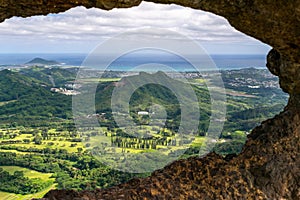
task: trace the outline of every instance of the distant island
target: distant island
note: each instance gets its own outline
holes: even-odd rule
[[[27,64],[36,65],[59,65],[62,64],[56,61],[50,60],[46,60],[42,58],[34,58],[34,59],[24,64],[29,65]]]

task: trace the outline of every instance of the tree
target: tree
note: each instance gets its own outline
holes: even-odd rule
[[[81,153],[83,150],[83,148],[78,147],[77,150],[78,153]]]
[[[15,179],[16,178],[20,178],[24,177],[24,172],[22,171],[15,171],[14,174]]]
[[[46,128],[42,130],[42,134],[43,140],[49,139],[48,132],[48,128],[47,130]]]
[[[34,143],[38,145],[42,144],[42,137],[40,135],[36,135],[33,140]]]
[[[23,142],[27,144],[31,143],[30,142],[30,139],[23,139]]]

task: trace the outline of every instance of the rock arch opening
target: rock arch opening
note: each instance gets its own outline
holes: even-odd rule
[[[300,115],[299,111],[300,89],[299,79],[300,73],[299,26],[299,1],[290,2],[282,1],[231,1],[222,0],[214,1],[176,1],[153,0],[157,3],[174,3],[185,6],[212,12],[225,17],[236,29],[244,33],[271,45],[274,49],[268,54],[268,62],[267,66],[273,74],[279,76],[281,88],[291,96],[288,105],[283,112],[274,118],[264,122],[252,131],[242,152],[236,157],[223,158],[211,153],[204,158],[192,158],[187,160],[177,161],[163,169],[155,172],[149,177],[145,179],[137,179],[109,190],[91,192],[73,193],[62,191],[52,191],[45,196],[49,199],[72,199],[82,197],[89,199],[97,199],[101,198],[112,199],[123,198],[127,199],[152,198],[174,198],[219,199],[237,198],[244,199],[249,198],[255,199],[259,198],[264,199],[296,199],[300,197],[299,174],[300,159],[299,151]],[[104,9],[110,9],[116,7],[129,7],[138,5],[141,1],[86,1],[42,2],[38,1],[32,2],[20,2],[2,1],[0,5],[0,16],[2,20],[15,16],[30,16],[38,14],[47,14],[51,12],[60,12],[75,6],[96,7]]]

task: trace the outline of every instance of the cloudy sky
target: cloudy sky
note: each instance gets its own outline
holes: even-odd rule
[[[150,3],[142,3],[140,6],[128,9],[115,9],[109,12],[98,9],[86,9],[82,7],[75,8],[61,14],[50,14],[47,16],[37,16],[24,19],[15,17],[0,24],[0,45],[2,46],[0,53],[88,53],[102,42],[123,32],[140,28],[161,28],[175,31],[188,37],[198,42],[211,54],[266,54],[270,48],[266,45],[239,32],[232,28],[226,20],[218,16],[205,12],[177,6],[173,5],[161,5]]]

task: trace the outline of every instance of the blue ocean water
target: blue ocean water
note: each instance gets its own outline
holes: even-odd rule
[[[136,66],[145,64],[150,63],[157,63],[169,66],[174,69],[180,71],[194,71],[194,67],[181,57],[169,54],[163,55],[162,54],[158,55],[133,55],[128,55],[122,56],[118,59],[112,62],[108,69],[111,70],[129,70]],[[28,62],[34,58],[39,57],[48,60],[54,60],[64,64],[64,65],[77,66],[81,66],[88,54],[0,54],[0,65],[19,65],[24,64]],[[239,69],[252,67],[257,68],[265,68],[266,64],[266,55],[210,55],[215,64],[220,70],[235,69]]]

